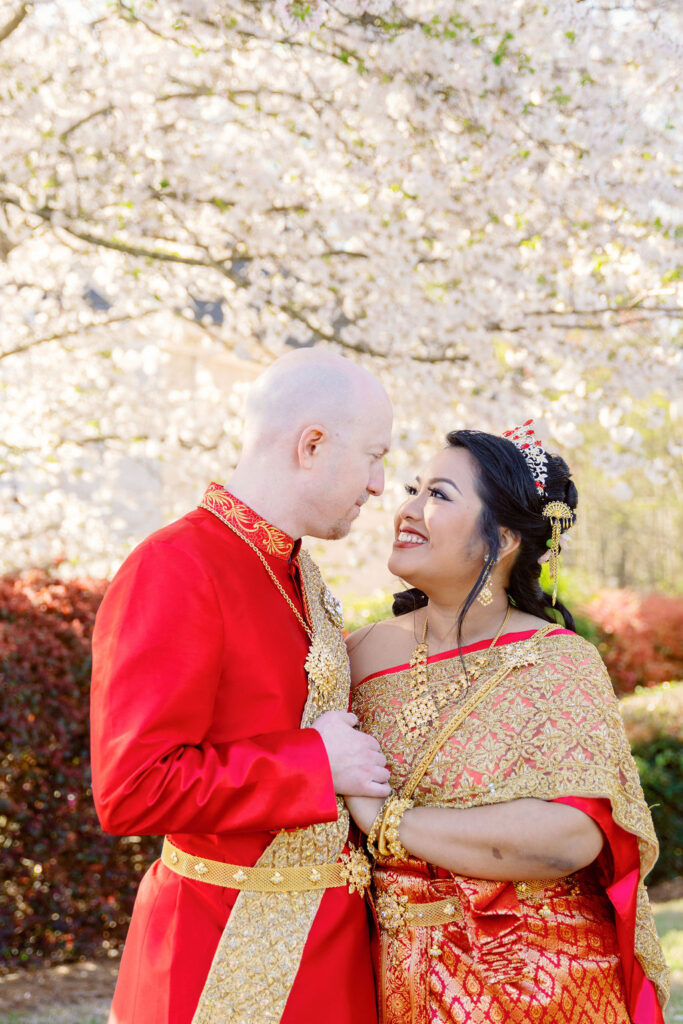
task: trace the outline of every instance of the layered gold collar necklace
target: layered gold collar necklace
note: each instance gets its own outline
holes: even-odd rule
[[[480,677],[488,665],[494,648],[502,634],[509,619],[512,605],[508,604],[501,626],[488,648],[468,664],[466,672],[462,672],[439,689],[438,694],[429,686],[428,663],[429,652],[427,638],[429,622],[428,615],[425,619],[422,638],[415,648],[410,659],[410,675],[411,697],[403,706],[397,716],[397,723],[404,736],[409,733],[421,737],[427,736],[444,704],[462,699],[467,691],[470,684]]]

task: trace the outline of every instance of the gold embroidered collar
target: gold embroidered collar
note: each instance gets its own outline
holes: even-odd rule
[[[233,495],[220,484],[212,482],[207,489],[199,506],[231,524],[234,529],[265,553],[286,560],[291,560],[296,557],[301,546],[300,539],[295,540],[278,528],[260,517],[256,512]]]

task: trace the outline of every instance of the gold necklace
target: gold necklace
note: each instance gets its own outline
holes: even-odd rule
[[[223,517],[219,516],[218,518],[249,547],[252,549],[261,561],[268,574],[280,593],[294,613],[299,622],[312,642],[314,637],[314,631],[308,624],[302,616],[286,592],[262,553],[256,546],[237,529]],[[307,617],[311,618],[305,589],[302,585],[302,592],[304,607]]]
[[[428,677],[428,645],[427,641],[428,617],[426,617],[421,641],[415,648],[410,659],[410,682],[412,697],[401,709],[397,716],[397,723],[404,735],[414,730],[418,736],[425,737],[444,704],[450,701],[461,699],[467,691],[469,684],[479,678],[487,666],[492,654],[493,649],[503,632],[511,614],[511,606],[509,602],[499,630],[484,654],[475,659],[466,673],[462,673],[450,681],[436,694],[430,691]]]

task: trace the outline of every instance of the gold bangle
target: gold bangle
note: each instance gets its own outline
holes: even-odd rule
[[[402,818],[406,811],[414,806],[414,800],[394,796],[389,799],[384,810],[379,831],[378,846],[380,855],[386,857],[392,856],[399,860],[404,861],[408,859],[409,854],[400,842],[399,831]]]
[[[378,853],[375,843],[376,842],[387,804],[394,798],[393,791],[383,802],[378,813],[372,823],[366,839],[366,843],[369,854],[373,859],[377,859]]]

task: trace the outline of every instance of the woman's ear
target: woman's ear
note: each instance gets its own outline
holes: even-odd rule
[[[498,559],[503,559],[515,554],[519,549],[521,542],[520,534],[502,525],[499,529],[499,552]]]

